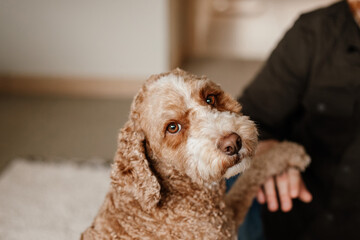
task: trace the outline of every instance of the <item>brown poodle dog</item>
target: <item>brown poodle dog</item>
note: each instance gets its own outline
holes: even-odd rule
[[[111,173],[112,184],[103,204],[91,226],[82,235],[82,239],[236,239],[237,228],[241,223],[260,185],[270,176],[281,172],[290,167],[305,168],[310,161],[303,148],[293,143],[285,142],[278,144],[269,151],[250,160],[254,154],[257,143],[257,131],[253,122],[241,114],[241,105],[221,90],[219,86],[210,81],[205,77],[197,77],[177,69],[169,73],[151,76],[142,87],[133,102],[129,119],[120,133],[117,151]],[[243,173],[230,192],[226,195],[224,177],[228,178],[247,169],[252,161],[251,167]]]

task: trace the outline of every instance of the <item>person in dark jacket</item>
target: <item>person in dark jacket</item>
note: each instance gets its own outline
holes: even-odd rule
[[[261,203],[267,202],[267,207],[263,208],[263,222],[266,239],[360,239],[360,38],[360,0],[340,1],[328,7],[301,15],[290,30],[284,36],[252,83],[245,90],[239,100],[243,106],[243,113],[248,115],[258,124],[260,132],[260,146],[270,147],[278,141],[287,140],[298,142],[304,146],[312,158],[311,166],[301,175],[295,169],[269,180],[259,192],[258,198]],[[279,202],[274,194],[276,185],[279,192]],[[277,211],[279,207],[282,211]]]

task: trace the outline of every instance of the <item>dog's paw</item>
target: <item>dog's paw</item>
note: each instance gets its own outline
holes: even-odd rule
[[[259,176],[259,182],[263,183],[267,178],[280,174],[290,168],[296,168],[303,172],[310,162],[310,158],[307,154],[303,146],[293,142],[284,141],[282,142],[275,142],[271,144],[271,147],[257,154],[253,159],[250,169],[251,170],[246,173],[250,175],[255,175]]]
[[[310,164],[310,157],[306,152],[304,147],[298,144],[293,142],[283,141],[276,146],[277,153],[283,155],[284,159],[287,163],[288,167],[291,167],[299,169],[300,171],[304,171],[306,167]]]

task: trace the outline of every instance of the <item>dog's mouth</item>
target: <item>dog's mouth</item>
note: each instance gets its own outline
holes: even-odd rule
[[[224,158],[223,163],[222,175],[226,178],[229,178],[233,176],[246,170],[250,165],[250,160],[251,156],[249,156],[249,153],[247,149],[243,147],[236,153],[230,156],[229,155]]]
[[[230,168],[242,162],[243,158],[241,157],[239,153],[237,153],[231,156],[227,156],[222,162],[222,174],[226,174],[224,173]]]
[[[234,165],[235,165],[241,162],[243,158],[241,158],[239,154],[236,154],[234,157]]]
[[[229,167],[231,167],[241,162],[242,160],[242,159],[239,153],[237,153],[232,156],[230,156],[231,160],[230,161]]]
[[[224,168],[223,171],[223,175],[225,178],[229,178],[233,176],[246,170],[250,165],[250,158],[245,156],[243,157],[242,157],[238,154],[235,156],[233,156],[233,160],[231,161],[229,161],[229,163],[228,167]]]

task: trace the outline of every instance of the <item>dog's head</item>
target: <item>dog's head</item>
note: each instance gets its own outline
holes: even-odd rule
[[[254,153],[257,142],[257,131],[255,125],[248,117],[241,114],[241,106],[218,86],[204,77],[197,77],[178,69],[171,72],[153,76],[148,79],[135,98],[131,108],[130,119],[120,133],[119,146],[112,173],[113,183],[122,190],[131,191],[137,196],[139,201],[150,201],[158,199],[160,187],[154,169],[160,170],[160,175],[172,174],[169,168],[188,176],[195,182],[207,182],[219,180],[223,177],[230,177],[246,169],[249,164],[250,158]],[[168,170],[161,173],[162,166]],[[129,184],[137,186],[133,189]],[[165,178],[171,176],[160,176]]]

